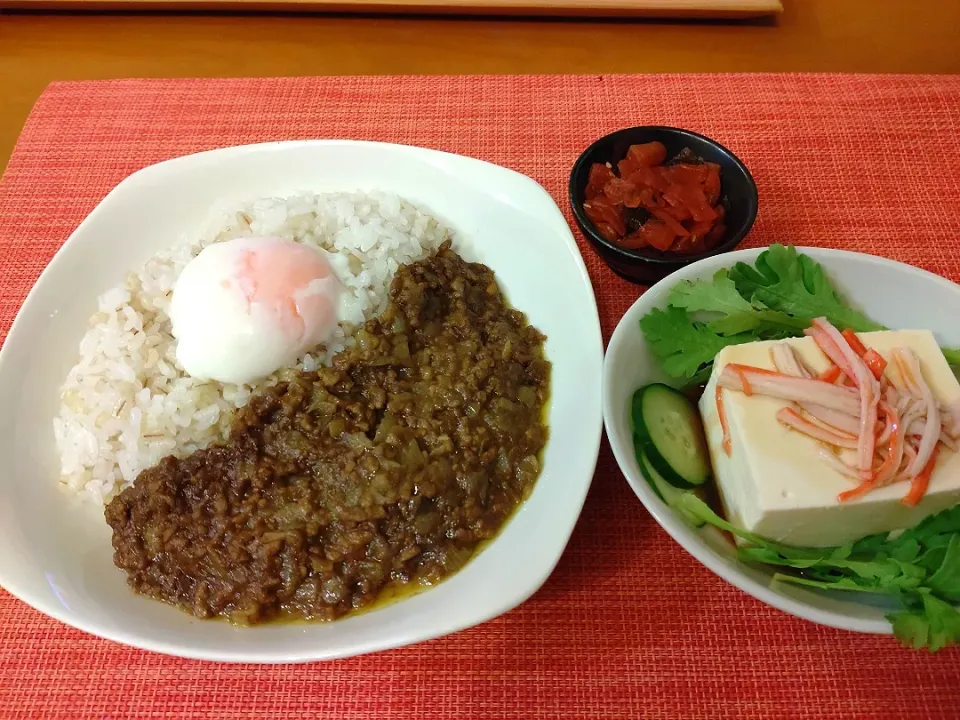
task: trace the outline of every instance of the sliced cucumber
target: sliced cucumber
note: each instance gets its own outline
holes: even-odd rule
[[[686,396],[674,389],[662,384],[652,384],[637,390],[632,399],[632,418],[636,435],[650,464],[667,482],[679,488],[693,488],[701,485],[711,478],[711,467],[701,419],[697,408]]]
[[[677,502],[681,496],[692,491],[679,489],[666,481],[656,470],[652,465],[646,455],[640,452],[638,447],[637,459],[643,475],[663,501],[672,509],[676,510],[687,523],[695,527],[700,527],[705,523],[700,519],[693,516],[683,510]]]

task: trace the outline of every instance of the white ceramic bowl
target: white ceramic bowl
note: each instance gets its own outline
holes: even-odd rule
[[[665,306],[671,287],[683,280],[709,279],[717,270],[742,261],[752,263],[763,249],[750,249],[720,255],[695,263],[659,282],[642,295],[621,319],[608,345],[603,374],[603,409],[605,428],[617,462],[634,492],[662,527],[686,550],[717,575],[765,603],[802,618],[833,627],[869,633],[891,633],[891,628],[884,616],[891,606],[865,604],[849,593],[825,592],[781,583],[771,584],[772,572],[739,562],[731,541],[711,528],[698,531],[689,526],[661,501],[642,476],[634,454],[629,414],[630,400],[634,391],[647,383],[668,381],[659,371],[639,328],[639,320],[652,309]],[[875,321],[892,328],[926,328],[934,331],[942,345],[960,346],[960,286],[938,276],[904,264],[864,254],[812,248],[798,248],[822,265],[845,298]]]
[[[423,641],[481,623],[522,603],[540,587],[556,565],[578,517],[595,468],[601,433],[600,387],[602,342],[594,295],[582,258],[563,216],[547,192],[530,178],[477,160],[424,149],[347,141],[304,141],[228,148],[176,159],[143,169],[120,183],[78,227],[46,269],[24,303],[0,355],[0,585],[44,613],[80,629],[127,644],[186,657],[243,662],[294,662],[341,657]],[[155,253],[196,232],[213,204],[309,191],[379,189],[400,194],[448,222],[463,241],[457,248],[468,259],[484,262],[494,270],[510,301],[547,335],[546,352],[553,365],[548,440],[542,473],[533,493],[495,541],[455,576],[433,589],[375,611],[327,624],[281,624],[242,629],[220,622],[197,620],[178,610],[134,594],[113,564],[109,530],[99,509],[61,493],[51,430],[60,386],[77,355],[77,347],[99,295]]]

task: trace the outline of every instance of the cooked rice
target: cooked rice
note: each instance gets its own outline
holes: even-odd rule
[[[314,370],[349,343],[351,328],[385,308],[389,284],[399,265],[423,259],[449,236],[449,231],[437,220],[398,197],[384,194],[341,193],[320,195],[309,194],[257,200],[231,212],[216,214],[209,233],[152,257],[139,272],[131,272],[123,285],[104,292],[79,349],[80,360],[71,370],[62,389],[62,403],[53,424],[65,488],[101,503],[133,482],[138,473],[168,455],[184,456],[228,434],[232,410],[243,406],[257,387],[191,379],[177,364],[168,310],[172,287],[183,267],[208,244],[244,236],[279,236],[322,248],[334,254],[330,260],[348,295],[348,317],[325,347],[317,348],[299,360],[297,367]],[[276,382],[276,375],[257,385]]]

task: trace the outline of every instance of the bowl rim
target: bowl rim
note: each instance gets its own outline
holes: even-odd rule
[[[892,634],[892,628],[886,620],[877,618],[857,618],[835,611],[814,607],[803,601],[774,592],[769,585],[758,581],[744,571],[745,564],[733,557],[727,561],[706,544],[702,538],[659,498],[647,482],[641,477],[632,452],[616,443],[611,429],[618,416],[617,405],[622,399],[611,396],[613,357],[630,332],[640,332],[635,325],[639,307],[648,310],[661,305],[650,302],[649,291],[640,296],[622,316],[610,338],[605,356],[602,383],[602,399],[605,431],[621,474],[646,509],[673,540],[709,570],[727,582],[766,604],[796,617],[829,627],[868,634]],[[954,292],[960,293],[960,288],[948,279],[912,265],[870,254],[837,249],[797,246],[798,251],[815,257],[841,257],[875,265],[892,266],[930,282],[950,287]],[[741,249],[725,255],[722,261],[731,263],[753,260],[768,247]],[[700,268],[698,263],[687,266],[663,281],[672,285],[698,273]],[[721,262],[715,258],[704,258],[704,265]]]
[[[509,180],[527,201],[540,203],[544,214],[543,223],[564,237],[557,251],[570,261],[590,301],[581,311],[590,316],[590,334],[582,339],[592,367],[602,370],[603,340],[596,297],[584,260],[571,230],[555,200],[536,180],[513,169],[468,156],[414,145],[334,138],[320,138],[234,145],[175,156],[137,169],[116,183],[72,229],[40,273],[20,305],[0,350],[0,377],[4,373],[14,347],[26,331],[25,309],[47,292],[52,269],[66,262],[64,250],[74,238],[106,212],[105,204],[117,202],[117,196],[130,187],[149,184],[166,174],[177,173],[194,166],[250,155],[294,151],[306,148],[360,148],[386,152],[439,167],[456,169],[464,183],[500,197],[491,182]],[[577,480],[577,491],[567,496],[571,515],[563,514],[565,526],[549,552],[549,560],[532,569],[525,587],[503,596],[467,621],[447,620],[399,639],[393,637],[373,642],[352,641],[332,650],[318,643],[315,649],[292,648],[281,652],[264,651],[244,645],[225,650],[171,640],[149,638],[126,626],[109,626],[37,596],[18,576],[4,574],[0,586],[26,605],[66,625],[101,638],[143,650],[189,659],[223,662],[298,663],[338,659],[420,643],[482,624],[524,603],[538,591],[555,570],[573,534],[595,474],[603,433],[599,376],[583,426],[590,431],[583,436],[581,457],[585,458],[584,478]],[[444,218],[443,208],[429,205],[429,211]],[[327,192],[331,190],[306,188],[302,191]],[[402,191],[386,190],[403,196]],[[185,615],[187,623],[196,620]]]
[[[732,250],[748,235],[756,220],[759,209],[759,194],[754,178],[745,164],[737,155],[719,142],[703,134],[687,129],[661,125],[643,125],[620,129],[606,134],[592,142],[579,156],[572,167],[568,183],[568,196],[572,212],[579,228],[592,244],[626,262],[646,262],[654,265],[680,267]],[[577,198],[576,180],[588,169],[589,157],[599,145],[618,135],[632,133],[639,131],[655,131],[673,133],[681,137],[691,137],[713,146],[731,159],[735,168],[744,176],[748,186],[750,211],[740,229],[716,247],[705,253],[686,256],[674,256],[647,254],[640,251],[621,248],[600,235],[583,210],[582,203]]]

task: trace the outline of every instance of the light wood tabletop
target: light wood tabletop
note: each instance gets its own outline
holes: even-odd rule
[[[955,34],[960,24],[960,3],[935,0],[784,0],[785,10],[775,21],[703,24],[683,22],[490,19],[298,15],[40,14],[0,13],[0,167],[4,167],[28,112],[43,89],[50,81],[127,77],[278,76],[347,74],[574,73],[769,71],[908,72],[960,73],[960,49]]]

